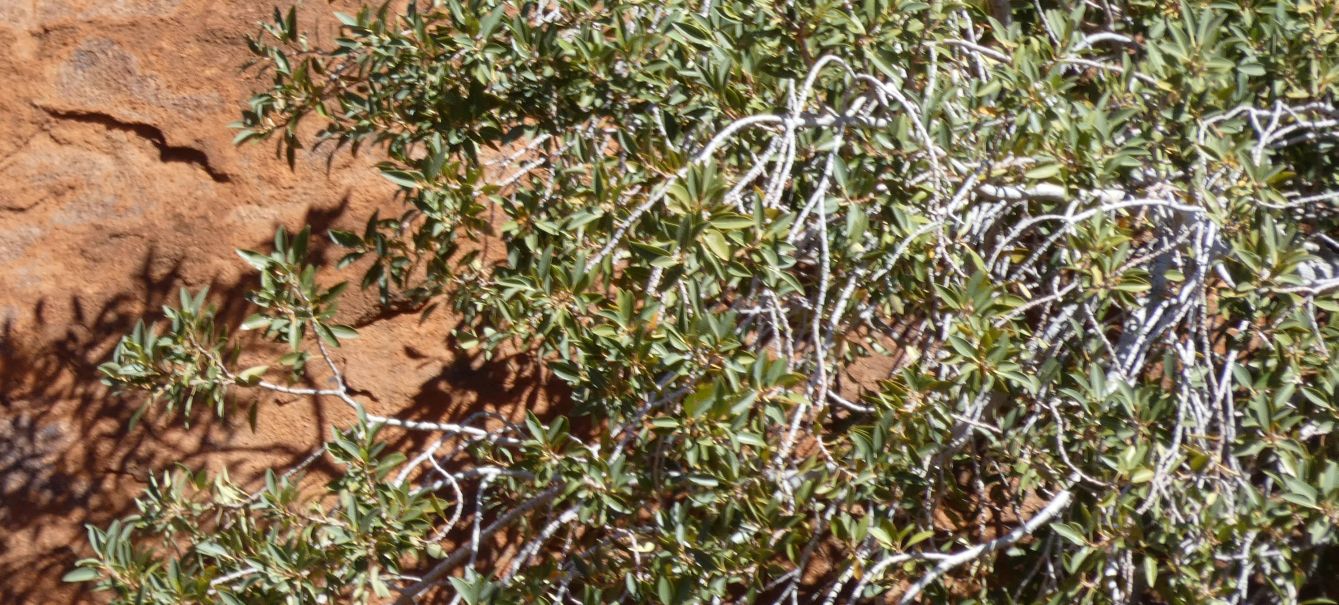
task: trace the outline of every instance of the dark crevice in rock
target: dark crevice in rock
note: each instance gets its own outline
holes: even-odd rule
[[[126,121],[105,113],[93,111],[81,111],[59,110],[46,107],[41,107],[47,114],[57,119],[99,125],[110,130],[118,130],[131,133],[150,142],[158,149],[161,161],[185,163],[193,165],[201,169],[215,182],[226,183],[231,180],[229,175],[213,167],[207,154],[200,150],[192,147],[170,145],[161,129],[151,124]]]

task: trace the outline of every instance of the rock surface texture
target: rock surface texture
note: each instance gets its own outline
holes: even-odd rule
[[[303,459],[320,440],[323,427],[348,416],[336,403],[305,401],[265,401],[257,433],[240,420],[229,426],[199,409],[189,430],[160,417],[128,432],[127,422],[138,402],[112,397],[97,381],[96,367],[139,316],[175,298],[178,287],[209,287],[231,322],[246,314],[241,298],[248,277],[233,251],[236,247],[265,248],[276,226],[311,224],[318,235],[333,225],[359,225],[377,207],[395,208],[394,189],[371,170],[372,160],[317,152],[301,154],[292,170],[265,143],[234,148],[228,124],[263,76],[240,70],[249,57],[241,37],[272,12],[271,3],[247,0],[0,0],[0,352],[0,603],[98,602],[97,596],[60,582],[60,577],[85,550],[84,523],[101,524],[129,512],[148,475],[180,462],[193,468],[226,466],[234,477]],[[380,314],[369,299],[356,294],[344,302],[344,322],[359,325],[364,336],[340,353],[351,379],[379,411],[417,417],[452,417],[465,407],[531,399],[505,361],[486,368],[447,353],[448,317],[422,324],[416,314]],[[325,2],[305,6],[304,19],[323,24],[318,35],[333,36]],[[318,258],[333,259],[338,251],[317,249]]]

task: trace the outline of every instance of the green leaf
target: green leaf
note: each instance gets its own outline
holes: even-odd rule
[[[231,558],[230,553],[225,549],[216,543],[208,541],[195,544],[195,551],[201,554],[219,559],[227,559]]]
[[[413,171],[385,168],[381,168],[380,172],[382,176],[391,182],[402,187],[409,188],[417,188],[423,175]]]
[[[266,270],[273,261],[270,257],[252,251],[237,249],[237,254],[256,269],[262,271]]]
[[[696,418],[703,414],[706,410],[710,409],[715,400],[715,386],[709,382],[698,387],[694,392],[684,399],[683,404],[685,413],[690,417]]]
[[[337,346],[339,345],[339,341],[334,334],[330,326],[316,321],[313,325],[319,337],[328,344]]]
[[[337,230],[331,230],[327,233],[333,242],[343,247],[350,248],[361,246],[363,242],[361,238],[353,232]]]
[[[469,605],[476,605],[480,603],[481,589],[477,577],[472,580],[456,577],[450,577],[449,581],[460,597]]]
[[[1043,180],[1052,178],[1059,174],[1061,170],[1061,166],[1056,163],[1046,163],[1029,170],[1025,172],[1025,177],[1030,180]]]
[[[728,214],[715,217],[710,222],[711,226],[721,230],[737,230],[750,228],[754,226],[754,221],[753,217],[736,214]]]
[[[1049,525],[1055,532],[1077,546],[1084,546],[1088,545],[1087,539],[1082,530],[1076,525],[1072,523],[1054,522]]]
[[[479,38],[488,38],[491,34],[504,15],[504,10],[507,4],[502,4],[498,6],[480,22]]]
[[[133,431],[149,408],[150,406],[150,401],[146,401],[140,405],[139,405],[128,421],[127,424],[127,431]]]
[[[259,365],[245,369],[237,374],[237,379],[239,383],[247,385],[254,384],[263,376],[268,369],[268,365]]]
[[[895,548],[896,542],[892,534],[885,528],[878,524],[874,524],[869,528],[869,532],[880,544],[883,548]]]
[[[708,231],[702,235],[703,244],[716,257],[723,260],[728,260],[731,255],[731,249],[723,234],[718,231]]]
[[[240,326],[240,330],[252,330],[267,327],[271,324],[271,318],[260,314],[252,314],[244,320]]]
[[[87,567],[79,567],[68,572],[62,576],[62,581],[70,583],[86,582],[99,578],[99,573],[96,569]]]
[[[935,532],[931,529],[927,529],[918,532],[912,535],[903,546],[903,548],[909,548],[933,536]]]
[[[343,325],[330,325],[328,327],[331,334],[341,340],[357,339],[358,333],[354,328]]]

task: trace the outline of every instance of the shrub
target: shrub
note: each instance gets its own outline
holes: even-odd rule
[[[354,334],[333,322],[335,298],[305,262],[306,233],[278,236],[273,253],[241,253],[261,274],[256,313],[241,325],[290,346],[274,369],[235,366],[235,342],[198,296],[185,296],[164,330],[136,329],[103,369],[109,382],[183,409],[205,400],[227,414],[234,390],[262,389],[344,400],[360,418],[323,449],[346,470],[315,496],[299,490],[294,468],[249,494],[225,475],[163,474],[139,500],[139,513],[90,534],[93,553],[68,578],[95,581],[125,603],[412,601],[431,592],[472,603],[487,602],[1132,602],[1291,602],[1321,596],[1319,572],[1334,561],[1339,484],[1333,437],[1339,388],[1339,146],[1339,4],[1305,0],[1032,2],[1005,11],[948,0],[750,1],[446,0],[342,15],[342,35],[331,48],[312,48],[289,10],[249,42],[274,84],[248,103],[237,140],[272,139],[291,160],[301,147],[300,120],[320,120],[316,142],[383,150],[382,175],[402,188],[405,212],[330,235],[385,303],[448,308],[463,320],[458,343],[487,357],[505,345],[531,351],[572,391],[570,410],[517,423],[480,414],[453,422],[412,422],[367,414],[327,351]],[[424,451],[390,452],[375,436],[384,424],[435,435]],[[505,257],[480,254],[483,237],[505,244]]]

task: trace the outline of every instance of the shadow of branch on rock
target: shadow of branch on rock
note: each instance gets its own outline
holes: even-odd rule
[[[186,282],[180,261],[166,261],[152,246],[127,282],[134,285],[102,301],[75,294],[63,301],[37,300],[30,308],[34,326],[18,326],[11,317],[0,328],[0,528],[0,551],[29,553],[26,557],[1,558],[0,603],[32,602],[33,595],[42,595],[43,602],[85,602],[90,585],[63,586],[60,579],[79,557],[89,554],[82,527],[86,524],[103,525],[134,510],[134,501],[150,476],[179,463],[194,468],[260,456],[278,466],[291,465],[305,457],[322,437],[322,432],[271,447],[234,444],[233,435],[248,429],[243,417],[219,420],[211,410],[195,409],[187,428],[179,418],[155,417],[151,411],[133,431],[127,427],[141,400],[133,395],[117,395],[101,383],[98,369],[121,339],[142,317],[147,324],[162,318],[161,305],[175,305],[178,289],[209,286],[211,303],[218,307],[218,324],[235,328],[249,312],[244,295],[255,285],[255,276],[215,277],[207,284]],[[309,210],[303,221],[321,235],[348,210],[348,198],[335,208]],[[328,259],[328,241],[313,237],[312,262],[322,266]],[[323,423],[325,417],[317,401],[305,401],[311,418]],[[68,319],[52,338],[50,322],[55,315]],[[269,241],[259,241],[251,248],[268,249]]]

